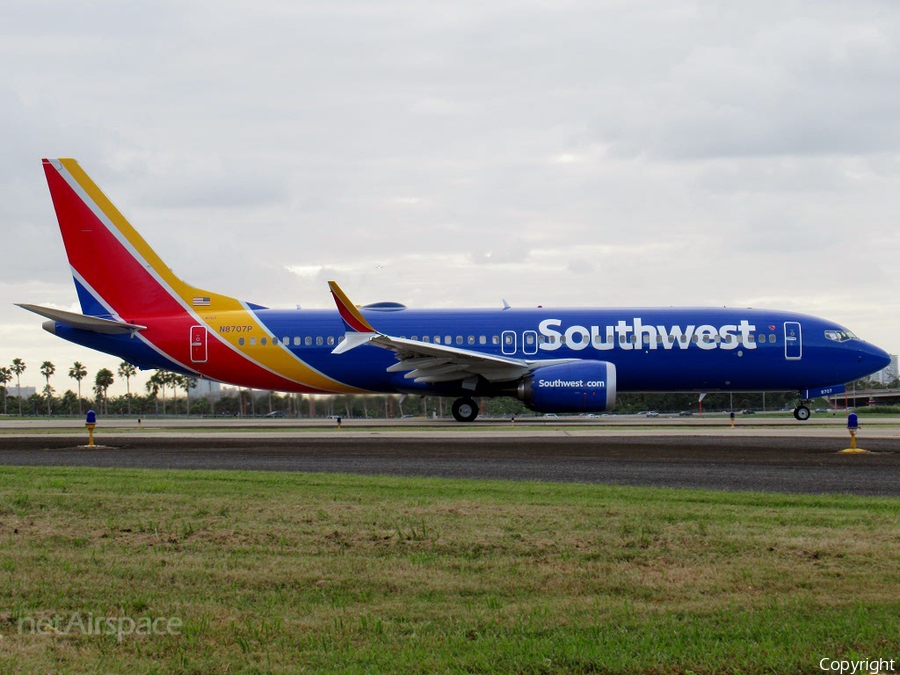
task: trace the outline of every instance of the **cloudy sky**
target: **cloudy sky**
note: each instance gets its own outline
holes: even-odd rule
[[[526,306],[729,305],[798,310],[832,318],[893,353],[900,352],[897,260],[900,237],[900,4],[889,1],[730,2],[541,0],[432,2],[311,0],[7,1],[0,29],[0,233],[0,365],[20,356],[29,364],[22,385],[41,385],[39,362],[50,359],[61,372],[80,359],[94,373],[119,361],[61,341],[40,330],[41,319],[11,305],[18,301],[75,309],[75,295],[40,162],[41,157],[74,156],[174,270],[193,284],[269,306],[330,307],[326,281],[334,277],[356,303],[393,300],[412,306]],[[60,393],[75,384],[62,373],[52,382]]]

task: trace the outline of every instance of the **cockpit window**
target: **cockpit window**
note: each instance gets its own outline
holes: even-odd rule
[[[853,339],[857,339],[857,336],[848,330],[825,330],[825,338],[831,340],[838,342],[845,342]]]

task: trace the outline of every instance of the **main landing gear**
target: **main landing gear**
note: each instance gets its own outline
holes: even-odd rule
[[[455,419],[460,422],[472,422],[477,418],[479,411],[477,404],[470,398],[462,398],[455,400],[452,406],[452,413]]]

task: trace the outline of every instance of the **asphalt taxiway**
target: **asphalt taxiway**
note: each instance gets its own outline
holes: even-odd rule
[[[339,431],[334,422],[309,424],[258,422],[183,421],[144,422],[139,429],[133,420],[98,428],[97,441],[102,447],[84,448],[87,438],[80,421],[54,423],[0,422],[0,465],[119,467],[126,468],[257,470],[568,482],[788,493],[900,496],[900,425],[873,424],[860,435],[859,445],[872,452],[856,456],[837,453],[849,445],[849,435],[838,421],[816,425],[758,423],[731,429],[724,423],[636,424],[489,424],[466,427],[414,423],[381,425],[345,423]]]

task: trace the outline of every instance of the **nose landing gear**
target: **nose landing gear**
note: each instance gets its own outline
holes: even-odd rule
[[[809,408],[804,405],[799,405],[794,409],[793,414],[797,420],[802,421],[808,420],[811,414]]]
[[[809,408],[806,404],[810,402],[808,401],[802,400],[794,410],[793,413],[794,417],[799,421],[805,421],[809,419],[811,413]]]

